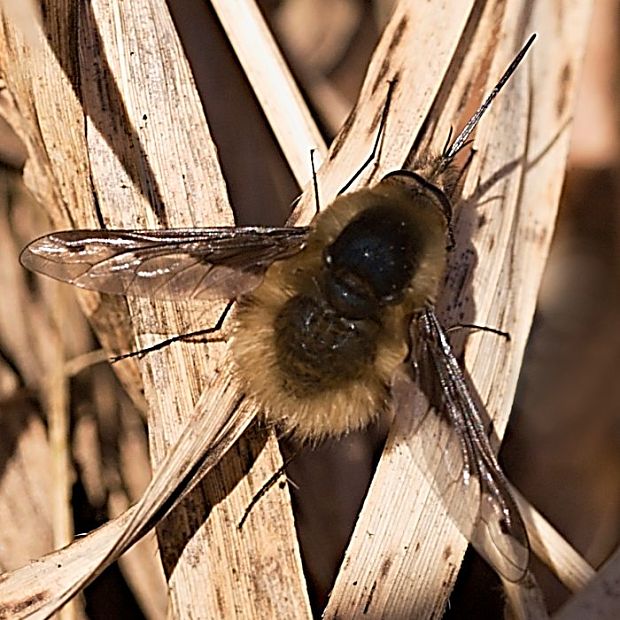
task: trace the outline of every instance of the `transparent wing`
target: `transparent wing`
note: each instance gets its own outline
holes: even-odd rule
[[[271,262],[291,256],[303,249],[308,232],[308,227],[271,228],[263,227],[220,227],[214,228],[151,230],[79,230],[55,232],[33,241],[22,252],[20,260],[26,268],[80,287],[107,293],[163,299],[181,299],[232,298],[257,286]]]
[[[463,485],[463,501],[459,509],[466,511],[469,505],[471,522],[466,533],[476,549],[496,571],[509,581],[516,582],[524,577],[529,564],[530,548],[526,529],[514,500],[511,495],[508,484],[491,447],[477,406],[472,397],[445,333],[431,308],[424,311],[412,324],[413,361],[418,383],[434,408],[445,417],[460,447],[460,478]],[[477,485],[472,477],[479,479]]]

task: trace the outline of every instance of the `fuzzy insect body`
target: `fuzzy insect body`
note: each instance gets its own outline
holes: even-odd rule
[[[313,220],[304,250],[293,257],[274,263],[267,271],[261,285],[239,300],[233,346],[239,376],[250,395],[258,401],[267,419],[302,440],[316,441],[329,436],[338,436],[367,426],[389,404],[391,380],[396,369],[408,356],[408,331],[412,316],[427,305],[434,303],[445,268],[448,223],[437,197],[426,189],[416,177],[392,175],[371,188],[341,196]]]

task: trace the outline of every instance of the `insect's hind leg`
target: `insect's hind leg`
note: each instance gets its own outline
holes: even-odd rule
[[[286,469],[290,464],[299,454],[301,450],[296,450],[285,458],[283,463],[265,483],[261,487],[255,494],[245,510],[237,526],[239,530],[241,530],[250,514],[253,509],[266,494],[278,481],[282,476],[286,476]]]
[[[137,357],[141,358],[148,354],[161,349],[175,342],[197,342],[214,341],[207,338],[200,338],[217,332],[221,330],[225,320],[234,304],[234,300],[230,300],[226,306],[214,326],[182,334],[177,335],[161,341],[151,346],[139,350],[133,351],[110,358],[110,362],[113,363],[133,357]]]
[[[339,190],[338,195],[342,194],[349,189],[349,188],[369,165],[375,160],[380,149],[381,142],[383,137],[389,109],[394,89],[397,83],[397,79],[393,79],[388,82],[388,90],[375,140],[371,152],[367,158],[343,187]]]

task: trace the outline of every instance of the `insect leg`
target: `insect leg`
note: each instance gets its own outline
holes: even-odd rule
[[[141,358],[148,354],[161,349],[175,342],[196,342],[195,337],[208,335],[220,331],[226,318],[234,303],[234,300],[230,300],[226,306],[215,325],[210,327],[183,334],[180,334],[161,341],[151,346],[135,351],[133,351],[110,358],[110,362],[113,363],[136,356]],[[199,340],[204,342],[204,339]]]
[[[252,510],[257,504],[276,483],[281,476],[286,476],[286,469],[291,462],[298,456],[299,451],[296,451],[285,459],[283,465],[277,469],[274,473],[262,486],[254,496],[246,508],[243,515],[238,524],[238,529],[241,530],[245,522],[249,516]]]
[[[387,119],[387,116],[394,88],[397,82],[397,79],[393,79],[388,82],[388,90],[375,140],[370,154],[360,167],[349,180],[340,190],[338,194],[343,194],[357,179],[365,169],[377,156],[383,135]]]
[[[313,185],[315,200],[316,213],[317,215],[320,211],[319,195],[318,188],[318,184],[315,166],[314,157],[315,149],[311,149],[310,154],[312,175]]]
[[[482,331],[495,334],[504,338],[508,341],[511,341],[510,333],[496,328],[467,323],[459,323],[446,328],[446,331],[449,332],[454,331],[458,329],[469,329],[478,331]]]

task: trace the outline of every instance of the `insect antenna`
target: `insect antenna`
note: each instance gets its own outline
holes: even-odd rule
[[[519,52],[514,58],[494,88],[467,123],[463,129],[450,146],[444,149],[440,169],[446,169],[455,156],[469,143],[468,139],[483,115],[489,107],[494,99],[510,78],[515,71],[534,41],[537,35],[534,32]]]

